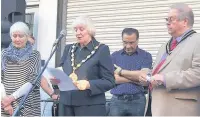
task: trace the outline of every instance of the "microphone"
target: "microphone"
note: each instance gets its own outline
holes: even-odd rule
[[[54,46],[59,43],[59,42],[62,38],[66,36],[66,31],[64,30],[63,29],[60,33],[60,35],[58,37],[55,41],[53,45]]]

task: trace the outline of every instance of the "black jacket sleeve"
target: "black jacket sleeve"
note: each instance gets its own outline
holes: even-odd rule
[[[110,53],[109,47],[105,45],[103,45],[100,49],[99,64],[98,62],[99,66],[99,74],[100,78],[98,79],[88,81],[90,82],[90,91],[91,95],[95,95],[103,93],[109,90],[115,86],[114,75],[114,66],[113,66],[111,58]]]

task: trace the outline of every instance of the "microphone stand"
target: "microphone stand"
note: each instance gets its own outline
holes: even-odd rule
[[[26,95],[25,94],[20,103],[16,108],[12,116],[12,117],[19,116],[19,113],[18,113],[20,109],[22,109],[23,106],[25,102],[28,97],[29,94],[33,91],[36,86],[36,84],[40,79],[49,62],[53,55],[57,50],[58,48],[58,43],[60,42],[56,43],[57,44],[53,45],[53,50],[50,55],[47,61],[39,74],[39,76],[38,74],[35,80],[34,80],[32,84],[32,88],[30,89]]]

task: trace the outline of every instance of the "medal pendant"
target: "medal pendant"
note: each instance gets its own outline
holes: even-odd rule
[[[68,76],[74,81],[77,81],[78,80],[78,76],[73,72]]]

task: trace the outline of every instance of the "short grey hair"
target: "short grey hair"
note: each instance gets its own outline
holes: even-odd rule
[[[94,37],[96,32],[96,29],[93,23],[92,19],[85,15],[81,16],[80,16],[75,19],[72,24],[73,31],[74,29],[77,25],[84,25],[91,36]]]
[[[10,37],[12,37],[12,33],[17,32],[18,31],[23,33],[27,36],[31,35],[30,34],[30,31],[28,26],[23,22],[17,22],[13,24],[10,28]]]
[[[194,15],[192,10],[187,4],[183,3],[177,3],[175,4],[170,7],[171,9],[175,9],[178,10],[179,14],[178,12],[178,16],[179,20],[184,20],[186,17],[188,20],[188,26],[193,27],[194,21]]]

